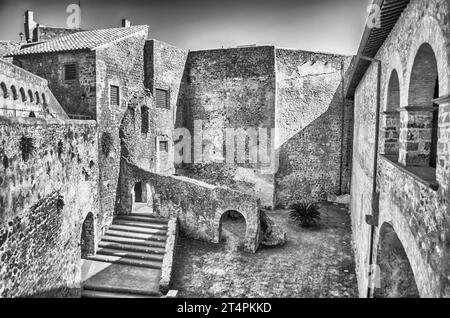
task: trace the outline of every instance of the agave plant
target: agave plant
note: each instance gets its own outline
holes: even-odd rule
[[[312,227],[317,226],[317,223],[320,219],[320,212],[317,204],[313,203],[297,202],[290,205],[291,212],[290,213],[290,218],[301,227]]]

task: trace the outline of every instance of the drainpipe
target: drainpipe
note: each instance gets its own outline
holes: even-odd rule
[[[381,104],[381,87],[382,65],[380,60],[363,56],[360,56],[361,59],[377,64],[377,92],[376,109],[375,132],[374,162],[373,167],[372,199],[372,215],[366,215],[366,223],[371,226],[370,241],[369,264],[370,268],[369,273],[370,278],[367,293],[367,298],[373,297],[372,282],[375,274],[372,267],[373,263],[374,240],[375,230],[378,225],[379,207],[379,194],[377,190],[378,161],[379,153],[378,149],[379,147],[380,122]]]
[[[345,77],[344,70],[345,68],[344,61],[342,58],[341,63],[341,79],[342,107],[342,112],[341,117],[342,115],[341,126],[341,137],[340,158],[340,165],[339,186],[339,194],[341,195],[343,194],[342,190],[343,186],[344,160],[344,148],[345,126],[345,112],[346,108],[345,87]]]

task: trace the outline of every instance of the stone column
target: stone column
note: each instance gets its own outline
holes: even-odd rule
[[[449,147],[450,141],[450,96],[445,96],[432,101],[439,106],[439,128],[438,135],[437,158],[437,170],[436,174],[437,180],[440,186],[448,190],[450,183],[450,151]]]
[[[387,111],[382,114],[381,141],[382,153],[389,156],[396,156],[398,161],[399,149],[400,125],[400,112],[396,111]]]
[[[433,112],[437,110],[437,107],[417,106],[407,106],[399,109],[401,125],[400,133],[399,162],[400,163],[406,166],[429,166],[431,151]]]

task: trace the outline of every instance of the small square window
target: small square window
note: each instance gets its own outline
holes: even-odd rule
[[[168,141],[159,141],[159,151],[162,152],[168,152]]]
[[[65,76],[65,80],[67,81],[72,80],[76,80],[77,78],[77,65],[75,64],[66,64],[65,67],[65,73],[64,71]]]
[[[111,85],[110,88],[110,105],[117,106],[119,105],[119,87],[117,86]]]
[[[156,106],[157,108],[170,109],[169,102],[169,92],[166,90],[160,89],[156,89],[155,94],[156,102]]]

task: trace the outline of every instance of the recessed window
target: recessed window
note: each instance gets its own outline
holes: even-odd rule
[[[65,80],[67,81],[72,80],[76,80],[77,78],[77,65],[75,64],[66,64],[65,67]]]
[[[159,151],[162,152],[168,152],[168,141],[159,141]]]
[[[141,109],[141,133],[146,134],[149,132],[149,111],[148,107],[144,106],[142,106]]]
[[[12,84],[11,89],[14,101],[15,100],[17,100],[19,98],[18,95],[16,87],[13,85]]]
[[[118,106],[119,104],[119,87],[117,86],[111,85],[110,88],[110,105]]]
[[[170,109],[169,102],[169,92],[166,90],[160,89],[156,89],[155,94],[156,102],[156,106],[157,108]]]

